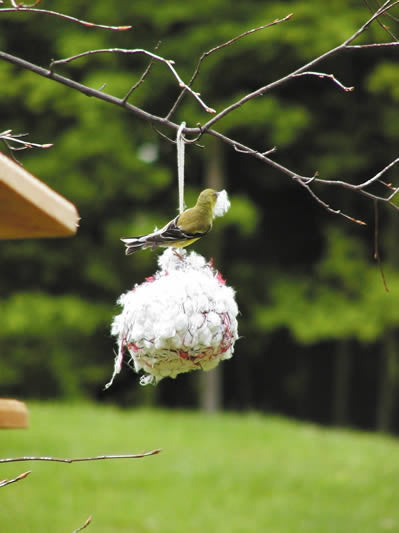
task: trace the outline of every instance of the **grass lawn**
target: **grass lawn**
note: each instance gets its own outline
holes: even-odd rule
[[[30,532],[71,533],[92,513],[94,522],[84,531],[95,533],[221,533],[244,532],[291,533],[369,533],[399,530],[399,441],[371,434],[326,429],[260,414],[224,414],[209,416],[195,412],[134,409],[124,410],[96,405],[30,404],[31,426],[29,430],[2,430],[0,434],[0,456],[46,455],[66,457],[139,452],[160,447],[164,450],[159,455],[142,459],[120,460],[70,464],[35,462],[0,465],[0,479],[14,477],[25,470],[33,470],[27,479],[0,489],[0,533],[26,533]]]

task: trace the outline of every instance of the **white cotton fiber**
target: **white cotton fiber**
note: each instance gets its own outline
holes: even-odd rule
[[[106,387],[111,385],[116,374],[120,372],[125,352],[133,361],[135,370],[145,372],[139,383],[144,385],[158,382],[165,377],[176,377],[179,373],[201,369],[205,371],[215,367],[221,360],[232,358],[235,342],[238,337],[237,320],[238,309],[234,296],[234,290],[226,285],[220,273],[195,252],[188,253],[182,249],[177,253],[172,249],[167,249],[158,259],[160,269],[143,283],[121,296],[118,301],[123,311],[113,319],[111,334],[117,337],[118,348],[113,375]]]

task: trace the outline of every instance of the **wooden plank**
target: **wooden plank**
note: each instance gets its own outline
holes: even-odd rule
[[[80,217],[74,205],[9,158],[0,152],[0,239],[16,239],[46,237],[64,237],[74,235],[77,230]]]
[[[22,402],[17,400],[11,399],[4,399],[0,398],[0,428],[27,428],[29,423],[29,418],[28,411],[26,405]]]

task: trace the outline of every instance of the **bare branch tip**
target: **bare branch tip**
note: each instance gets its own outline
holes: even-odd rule
[[[275,146],[270,149],[266,151],[261,153],[262,156],[266,156],[273,153],[277,151],[277,147]]]
[[[81,526],[72,533],[78,533],[84,529],[89,526],[92,521],[92,516],[90,515],[82,525],[83,526]]]
[[[29,471],[22,473],[12,479],[8,479],[0,480],[0,487],[3,487],[19,481],[22,480],[28,476],[31,472],[32,471]]]
[[[28,471],[27,471],[23,473],[21,473],[18,477],[19,480],[21,480],[25,478],[30,474],[31,474],[32,471],[30,470]]]

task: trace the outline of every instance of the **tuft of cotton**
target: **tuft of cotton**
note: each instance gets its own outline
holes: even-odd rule
[[[214,217],[220,217],[224,215],[229,209],[231,205],[226,190],[223,190],[219,192],[217,199],[216,204],[213,211]]]
[[[158,259],[159,270],[142,284],[138,284],[131,290],[119,297],[118,303],[122,308],[122,312],[114,318],[111,328],[111,334],[116,337],[118,348],[112,377],[106,388],[111,385],[115,377],[121,370],[125,354],[130,359],[136,372],[145,372],[140,381],[141,385],[155,384],[165,377],[175,378],[178,374],[195,370],[211,370],[221,361],[232,357],[238,334],[237,316],[238,312],[234,290],[226,284],[220,273],[200,255],[194,252],[188,254],[186,250],[167,249]]]

